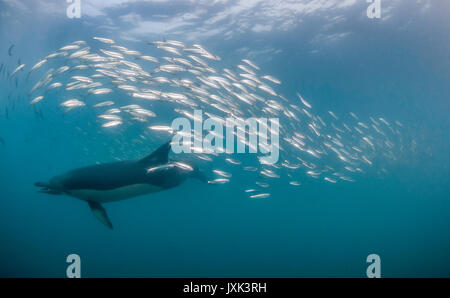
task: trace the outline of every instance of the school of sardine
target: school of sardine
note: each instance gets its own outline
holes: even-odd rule
[[[182,42],[171,40],[148,43],[148,53],[143,53],[118,45],[111,38],[95,37],[90,41],[77,41],[63,46],[38,61],[27,70],[27,65],[20,63],[10,72],[3,63],[0,67],[0,74],[11,80],[24,74],[31,84],[28,92],[29,104],[37,111],[44,104],[57,105],[66,113],[87,110],[96,116],[99,129],[110,130],[120,130],[135,125],[140,125],[145,133],[139,135],[142,139],[163,140],[176,133],[171,126],[171,120],[180,116],[195,120],[194,110],[202,110],[205,116],[224,124],[227,118],[241,119],[254,118],[278,118],[280,123],[279,134],[279,162],[274,164],[264,163],[261,158],[262,154],[256,154],[253,161],[248,155],[211,153],[193,150],[198,163],[210,164],[212,168],[209,184],[222,184],[230,182],[235,172],[240,169],[253,176],[253,184],[248,186],[245,192],[251,199],[261,199],[270,197],[268,190],[271,184],[281,177],[287,178],[291,187],[299,187],[308,179],[318,179],[330,183],[355,181],[355,177],[377,165],[382,172],[385,161],[396,160],[396,155],[402,148],[401,133],[402,123],[398,121],[389,121],[382,117],[371,117],[367,120],[350,111],[343,115],[330,111],[320,114],[314,111],[314,104],[299,93],[289,100],[275,90],[283,82],[269,74],[262,73],[261,68],[248,59],[241,59],[236,66],[223,67],[221,59],[199,44],[186,45]],[[238,141],[250,146],[249,135],[235,130],[234,135]],[[52,93],[58,98],[58,102],[46,102]],[[258,122],[273,134],[276,133],[266,124]],[[98,51],[91,50],[100,47]],[[12,46],[9,51],[11,57]]]

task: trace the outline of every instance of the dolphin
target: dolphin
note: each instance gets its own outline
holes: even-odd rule
[[[113,226],[102,204],[110,202],[123,200],[172,188],[177,186],[184,182],[187,178],[191,177],[199,179],[204,182],[207,182],[205,175],[196,167],[185,162],[174,161],[170,161],[168,156],[171,146],[169,141],[147,156],[139,160],[132,160],[101,164],[76,169],[55,177],[51,179],[48,183],[42,182],[36,182],[35,186],[40,187],[39,192],[56,195],[68,195],[87,202],[92,212],[97,219],[112,230]]]

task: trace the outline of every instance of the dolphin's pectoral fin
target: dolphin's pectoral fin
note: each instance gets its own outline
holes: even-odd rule
[[[88,203],[90,207],[92,212],[96,218],[106,226],[111,229],[113,229],[113,227],[111,222],[106,212],[106,211],[101,204],[96,202],[90,201],[88,201]]]

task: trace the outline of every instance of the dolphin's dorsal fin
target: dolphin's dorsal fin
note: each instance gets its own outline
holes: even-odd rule
[[[171,141],[167,142],[152,153],[146,157],[140,160],[140,162],[146,166],[159,164],[163,164],[168,162],[168,155],[171,148]]]
[[[92,212],[96,218],[106,226],[111,229],[113,229],[113,227],[111,222],[105,210],[100,203],[91,201],[88,201],[88,203],[90,207]]]

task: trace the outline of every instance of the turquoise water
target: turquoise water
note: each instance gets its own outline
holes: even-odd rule
[[[266,2],[220,2],[213,4],[176,1],[151,3],[116,1],[82,1],[81,19],[68,19],[65,10],[67,4],[60,1],[0,1],[0,61],[9,70],[0,72],[0,217],[0,275],[4,277],[65,277],[68,255],[74,253],[81,257],[82,277],[365,277],[368,255],[374,253],[381,257],[381,274],[385,277],[448,277],[450,273],[449,128],[450,62],[449,5],[440,1],[382,1],[382,19],[367,19],[365,1],[346,1],[347,7],[330,0],[330,6],[314,5],[314,1],[294,1],[288,8]],[[231,181],[223,185],[205,184],[193,179],[174,189],[105,205],[115,230],[108,230],[93,217],[86,203],[67,196],[52,196],[38,192],[33,184],[74,168],[117,159],[134,159],[146,156],[163,142],[164,137],[145,133],[146,124],[110,130],[102,129],[91,109],[77,109],[65,114],[59,103],[68,98],[64,90],[48,93],[39,105],[30,105],[29,91],[51,66],[45,65],[27,78],[30,68],[45,56],[74,41],[84,40],[91,44],[93,36],[101,36],[146,55],[154,50],[147,42],[167,39],[200,44],[221,58],[220,67],[231,67],[247,57],[265,72],[283,81],[276,91],[298,105],[297,91],[312,104],[315,114],[326,114],[330,109],[340,116],[352,111],[367,120],[372,115],[402,122],[401,134],[393,142],[399,146],[394,159],[374,158],[372,166],[354,176],[355,183],[331,183],[299,173],[300,187],[292,187],[285,175],[270,182],[270,198],[252,199],[243,191],[255,184],[255,176],[224,162],[209,164],[205,168],[219,168],[233,174]],[[157,118],[170,122],[172,115],[160,107]],[[10,75],[21,62],[27,66],[10,80]],[[233,156],[251,164],[253,156]],[[117,97],[117,101],[127,103],[129,99]],[[215,22],[210,19],[218,16],[224,19]]]

